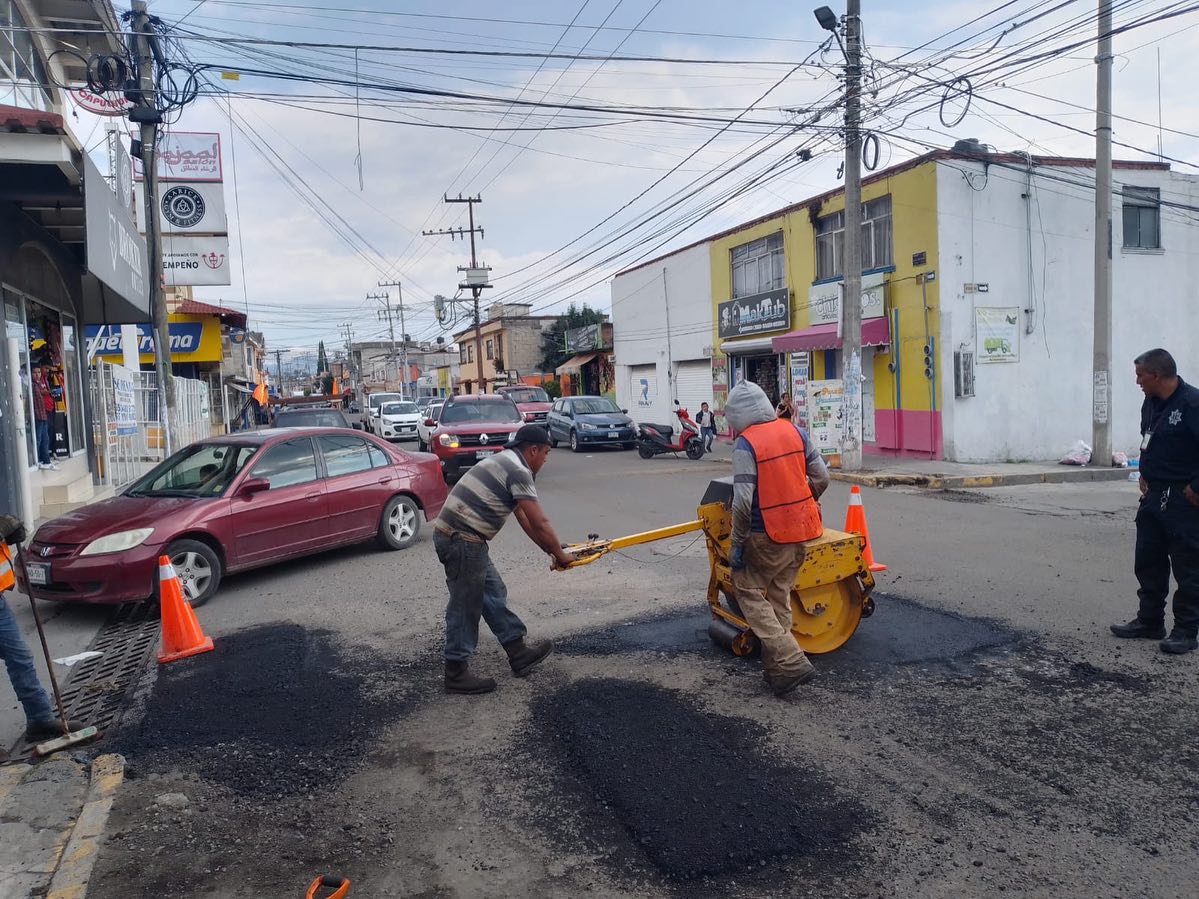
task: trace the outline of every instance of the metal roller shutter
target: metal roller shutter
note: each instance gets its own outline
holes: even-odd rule
[[[693,418],[698,413],[701,403],[706,402],[711,406],[713,399],[711,362],[704,360],[678,362],[675,376],[675,395],[672,399],[678,399],[682,407],[688,409]]]

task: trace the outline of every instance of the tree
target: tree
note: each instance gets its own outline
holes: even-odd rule
[[[567,331],[593,324],[603,323],[606,319],[606,313],[591,308],[585,303],[581,308],[572,303],[563,315],[542,333],[542,349],[541,372],[552,372],[573,355],[565,346],[565,335]]]
[[[317,373],[319,374],[328,371],[328,365],[325,346],[322,339],[318,344],[317,363]]]

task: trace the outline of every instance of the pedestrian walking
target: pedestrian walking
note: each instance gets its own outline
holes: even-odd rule
[[[805,434],[789,420],[779,419],[765,392],[751,381],[741,381],[730,393],[723,413],[738,434],[733,453],[733,494],[730,562],[735,596],[749,627],[761,643],[765,679],[776,696],[785,695],[815,676],[815,669],[803,653],[791,630],[791,591],[805,556],[805,543],[822,535],[823,529],[817,498],[828,488],[829,474],[822,458]]]
[[[33,743],[64,736],[63,725],[56,715],[46,692],[40,683],[32,655],[22,635],[19,624],[6,599],[5,593],[15,586],[14,564],[16,547],[26,539],[25,528],[20,520],[12,516],[0,516],[0,656],[3,660],[13,689],[22,705],[27,719],[25,738]]]
[[[1111,630],[1117,637],[1159,639],[1161,651],[1178,655],[1196,650],[1199,627],[1199,389],[1185,383],[1178,375],[1175,360],[1165,349],[1152,349],[1135,358],[1136,381],[1146,396],[1141,411],[1140,501],[1136,517],[1135,574],[1140,586],[1138,615],[1126,624],[1112,625]],[[1171,569],[1177,586],[1173,602],[1174,625],[1168,638],[1165,633],[1165,608],[1170,586]]]
[[[446,610],[445,689],[449,693],[480,694],[495,690],[496,680],[471,674],[467,665],[477,646],[480,616],[502,644],[514,675],[523,676],[552,652],[550,640],[526,642],[527,628],[507,604],[507,588],[490,558],[488,545],[513,512],[527,536],[552,557],[551,568],[564,568],[575,560],[561,548],[561,543],[539,503],[534,479],[545,463],[552,448],[545,426],[530,424],[518,429],[510,447],[475,464],[455,485],[434,525],[434,547],[445,570],[449,599]]]
[[[711,452],[716,434],[714,415],[711,411],[707,402],[703,402],[699,412],[696,417],[696,424],[699,426],[704,447],[705,452]]]
[[[35,422],[36,448],[39,468],[57,470],[58,466],[54,461],[51,448],[50,431],[50,415],[56,407],[42,366],[34,365],[31,370],[31,380],[33,396],[33,407]]]

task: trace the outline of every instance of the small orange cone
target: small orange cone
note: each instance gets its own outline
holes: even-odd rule
[[[858,535],[864,538],[863,558],[869,570],[875,572],[887,570],[887,566],[874,561],[859,485],[852,486],[844,531]]]
[[[160,665],[213,650],[214,646],[212,639],[205,636],[202,631],[191,605],[184,600],[181,582],[168,556],[159,556],[160,600],[160,609],[162,633],[162,646],[157,658]]]

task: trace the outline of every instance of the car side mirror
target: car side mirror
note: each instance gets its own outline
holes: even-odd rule
[[[238,496],[247,498],[255,494],[270,490],[270,483],[268,479],[257,477],[252,477],[244,481],[238,491]]]

